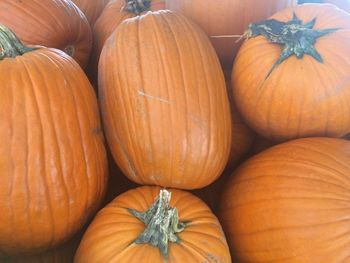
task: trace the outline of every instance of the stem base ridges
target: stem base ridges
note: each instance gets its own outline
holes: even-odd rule
[[[173,208],[169,206],[170,201],[171,197],[171,193],[164,189],[160,191],[159,196],[149,209],[145,212],[139,212],[133,209],[128,209],[129,212],[136,217],[146,225],[145,229],[139,236],[135,241],[136,244],[151,244],[151,245],[159,248],[164,258],[168,260],[169,248],[169,242],[177,243],[181,242],[177,234],[181,232],[186,228],[187,222],[180,222],[177,208]]]

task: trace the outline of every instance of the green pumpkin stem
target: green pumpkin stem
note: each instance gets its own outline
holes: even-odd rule
[[[159,248],[163,256],[166,260],[168,259],[169,247],[169,242],[179,243],[180,241],[179,236],[178,238],[177,233],[182,232],[186,227],[188,223],[179,221],[177,208],[173,208],[169,206],[170,201],[171,197],[171,193],[163,188],[160,193],[156,200],[146,212],[140,212],[133,209],[128,209],[129,212],[136,217],[146,225],[145,229],[135,241],[136,244],[149,244]]]
[[[31,48],[24,46],[15,34],[10,29],[3,25],[0,25],[0,60],[2,60],[5,58],[14,58],[17,56],[19,56],[31,51],[35,50],[35,48]]]
[[[123,11],[129,12],[135,14],[135,15],[139,15],[143,12],[148,11],[150,10],[151,2],[151,0],[125,0],[125,6],[123,7]]]
[[[283,22],[273,19],[269,19],[258,23],[250,24],[248,29],[244,34],[245,38],[250,38],[258,36],[264,36],[269,42],[283,46],[283,49],[279,58],[274,64],[268,73],[265,79],[269,77],[275,68],[291,56],[295,55],[300,60],[305,54],[311,56],[320,63],[323,63],[323,59],[314,46],[318,38],[334,32],[338,30],[338,28],[324,29],[312,29],[316,23],[316,18],[304,24],[303,21],[298,18],[296,14],[293,14],[293,18],[287,22]]]

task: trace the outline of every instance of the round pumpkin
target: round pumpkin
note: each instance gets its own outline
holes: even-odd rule
[[[158,187],[143,186],[129,191],[119,196],[99,212],[85,233],[75,256],[75,263],[96,262],[122,263],[127,262],[147,262],[160,263],[165,262],[174,263],[214,262],[231,263],[231,258],[223,231],[216,217],[202,201],[190,193],[179,190],[162,190]]]
[[[225,86],[224,76],[214,50],[205,34],[201,30],[182,15],[163,10],[149,13],[128,20],[122,23],[106,43],[102,52],[99,67],[99,97],[107,140],[114,158],[124,174],[131,180],[140,184],[147,184],[186,189],[200,188],[210,184],[221,174],[227,162],[231,143],[231,125],[229,104]]]
[[[252,25],[246,34],[252,36],[244,43],[237,56],[232,73],[232,81],[236,105],[248,125],[263,136],[270,139],[280,141],[303,137],[321,136],[334,137],[341,137],[350,132],[350,108],[348,104],[350,97],[350,81],[349,77],[350,67],[349,61],[350,57],[350,15],[329,4],[308,4],[290,8],[276,14],[269,20]],[[263,27],[272,25],[276,28],[272,33],[264,32]],[[276,37],[272,36],[282,28],[282,23],[286,34]],[[264,34],[271,37],[276,43],[270,42]],[[286,25],[286,22],[294,20],[292,24]],[[293,34],[293,27],[299,27]],[[292,40],[297,37],[298,41]]]
[[[0,26],[0,46],[2,50],[0,65],[1,94],[0,99],[0,181],[0,257],[20,253],[35,253],[48,249],[65,241],[78,231],[92,214],[97,210],[105,191],[107,171],[107,162],[95,93],[83,71],[73,59],[59,50],[39,47],[35,49],[24,47],[7,28]]]
[[[93,27],[93,26],[107,4],[110,0],[72,0],[70,1],[74,2],[85,15],[91,27]]]
[[[320,137],[299,139],[275,146],[257,155],[241,165],[226,184],[221,202],[220,218],[227,236],[232,255],[236,258],[237,262],[260,262],[307,263],[312,262],[327,263],[348,262],[350,254],[349,246],[350,234],[349,220],[350,216],[349,204],[350,200],[350,142],[342,139]]]
[[[39,45],[52,48],[56,48],[64,51],[71,56],[84,68],[87,64],[90,54],[92,43],[92,33],[88,21],[82,12],[69,0],[25,0],[21,1],[7,0],[0,0],[0,22],[14,31],[24,44],[33,45]]]

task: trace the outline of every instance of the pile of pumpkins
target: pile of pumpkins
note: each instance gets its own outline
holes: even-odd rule
[[[0,5],[0,73],[1,85],[0,110],[0,262],[103,263],[126,262],[252,262],[350,262],[350,24],[350,1],[238,0],[17,0],[1,0]]]

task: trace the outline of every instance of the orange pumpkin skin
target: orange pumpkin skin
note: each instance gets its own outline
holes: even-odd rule
[[[91,27],[93,27],[93,26],[107,4],[110,0],[95,0],[93,1],[89,0],[72,0],[79,8],[85,15]]]
[[[194,21],[206,32],[208,36],[219,36],[242,35],[250,23],[257,22],[267,18],[276,12],[295,4],[295,0],[243,0],[225,0],[221,1],[203,0],[194,0],[190,1],[186,0],[168,0],[167,3],[166,8],[175,12],[179,12],[190,18]],[[219,38],[211,38],[211,41],[216,51],[223,66],[227,68],[231,68],[233,63],[234,58],[242,42],[237,42],[238,38],[226,37],[221,37]]]
[[[276,20],[285,21],[291,20],[293,12],[306,23],[316,17],[315,29],[340,28],[338,31],[319,38],[316,42],[315,47],[324,60],[322,64],[310,56],[306,55],[301,59],[291,56],[273,70],[272,74],[266,79],[267,74],[279,57],[282,50],[281,46],[269,43],[264,37],[257,37],[246,41],[238,53],[232,73],[232,80],[235,99],[237,107],[249,126],[265,137],[274,140],[281,141],[295,138],[320,136],[341,137],[350,131],[350,109],[347,104],[350,99],[350,82],[349,78],[350,66],[348,62],[350,58],[349,34],[350,26],[350,16],[332,5],[322,4],[308,4],[285,10],[273,16]]]
[[[74,236],[75,237],[59,246],[46,251],[39,254],[33,255],[27,255],[12,257],[3,258],[3,259],[0,258],[0,263],[72,263],[74,260],[74,256],[77,249],[80,241],[83,235],[79,232],[79,234]]]
[[[350,172],[350,142],[342,139],[330,138],[307,138],[292,141],[275,146],[250,159],[239,168],[227,183],[222,198],[220,213],[220,218],[227,236],[232,255],[235,255],[237,262],[278,262],[289,263],[296,262],[301,263],[316,262],[325,263],[348,262],[350,254],[349,246],[350,240],[349,230]]]
[[[107,176],[107,163],[96,98],[93,90],[83,71],[73,59],[58,50],[41,48],[14,58],[6,58],[0,62],[1,95],[0,100],[0,164],[1,183],[0,188],[0,256],[22,253],[35,253],[48,249],[65,241],[78,231],[97,209],[104,195]]]
[[[18,37],[26,44],[31,45],[39,45],[47,47],[61,49],[71,56],[84,68],[87,64],[90,54],[92,43],[92,33],[88,21],[82,12],[69,0],[26,0],[22,1],[2,0],[0,3],[0,23],[8,27],[15,32]]]
[[[101,56],[99,68],[99,82],[100,102],[106,134],[114,159],[125,175],[138,184],[150,184],[185,189],[201,188],[213,182],[221,173],[227,163],[231,142],[231,131],[230,112],[223,74],[213,48],[203,32],[183,16],[166,11],[157,11],[134,18],[122,23],[106,43]]]
[[[228,162],[226,167],[226,171],[232,171],[239,163],[242,159],[248,152],[252,146],[254,139],[255,135],[252,130],[248,127],[242,119],[235,105],[231,84],[230,71],[224,70],[226,85],[231,111],[232,134],[231,145],[231,149]]]
[[[266,18],[278,11],[290,5],[294,4],[295,0],[247,0],[243,1],[237,0],[227,0],[221,1],[218,5],[216,1],[208,0],[194,0],[190,1],[184,0],[152,0],[150,10],[154,10],[168,9],[184,15],[194,21],[210,36],[242,34],[250,23],[258,21]],[[97,65],[104,43],[122,21],[136,15],[128,12],[121,11],[125,4],[125,0],[112,0],[106,7],[97,21],[93,30],[94,39],[93,58],[93,64]],[[232,38],[223,37],[219,38],[212,38],[211,41],[222,63],[226,67],[232,67],[233,60],[240,46],[240,42],[236,42],[237,38]],[[254,6],[254,12],[252,12],[251,6]]]
[[[143,223],[129,212],[126,208],[131,208],[142,212],[147,210],[152,204],[159,193],[160,187],[154,187],[144,186],[129,191],[117,197],[107,206],[100,211],[90,225],[85,233],[75,256],[75,263],[96,262],[108,262],[112,263],[117,262],[148,262],[161,263],[165,262],[160,252],[159,248],[146,244],[135,244],[134,241],[143,231],[145,227]],[[169,263],[215,262],[230,263],[231,261],[230,255],[224,234],[220,225],[216,217],[202,201],[193,195],[187,192],[179,190],[169,190],[172,194],[170,206],[178,208],[179,221],[191,221],[183,232],[177,234],[180,239],[180,243],[170,243],[169,248]]]

